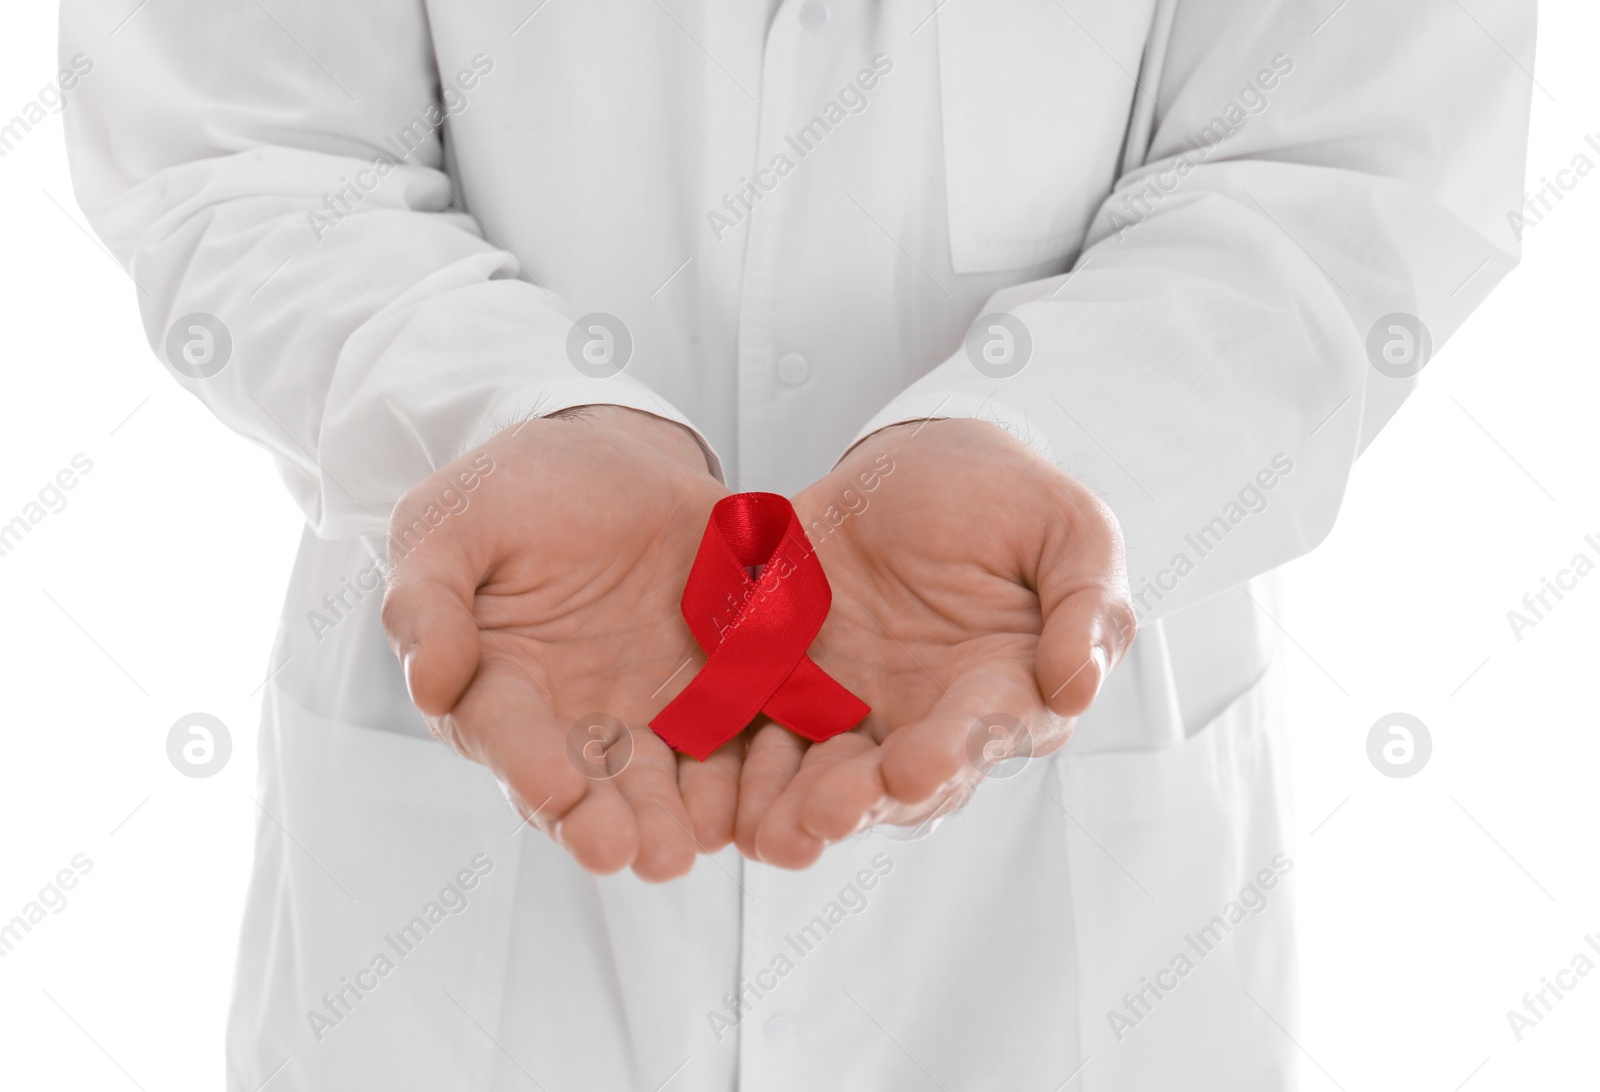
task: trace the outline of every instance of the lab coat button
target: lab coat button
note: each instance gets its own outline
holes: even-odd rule
[[[819,0],[810,0],[802,8],[799,15],[800,23],[807,29],[814,32],[819,31],[829,21],[830,11],[827,5]]]
[[[765,1025],[765,1032],[768,1039],[774,1042],[781,1042],[785,1040],[792,1034],[793,1022],[787,1014],[778,1014],[769,1019]]]
[[[803,355],[796,353],[787,353],[777,361],[777,372],[781,381],[788,386],[799,386],[806,382],[810,374],[810,365],[808,361]]]

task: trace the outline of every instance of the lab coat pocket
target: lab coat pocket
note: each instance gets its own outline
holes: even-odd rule
[[[286,1089],[486,1087],[492,1050],[481,1029],[496,1027],[517,860],[509,835],[517,823],[489,774],[433,741],[329,720],[305,709],[274,687],[266,703],[256,864],[245,921],[237,990],[229,1028],[230,1087],[255,1088],[288,1059],[276,1082]]]
[[[985,0],[980,4],[942,4],[937,15],[947,204],[952,267],[956,273],[984,273],[1060,262],[1076,251],[1095,212],[1113,184],[1156,0],[1128,0],[1113,4],[1066,0]]]
[[[1058,762],[1060,801],[1068,815],[1071,886],[1080,968],[1079,1012],[1084,1092],[1180,1087],[1189,1092],[1290,1088],[1293,1045],[1273,1022],[1293,1028],[1295,994],[1290,894],[1295,886],[1294,864],[1286,838],[1285,777],[1277,741],[1280,724],[1273,669],[1195,734],[1164,751],[1095,753]]]

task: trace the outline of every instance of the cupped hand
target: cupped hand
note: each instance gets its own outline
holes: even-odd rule
[[[911,825],[963,803],[997,759],[1008,754],[1040,756],[1060,748],[1135,635],[1120,535],[1114,516],[1091,492],[995,425],[965,418],[894,425],[862,441],[832,472],[799,495],[794,502],[833,588],[832,610],[809,654],[819,665],[873,707],[859,728],[814,746],[773,723],[755,728],[742,767],[735,838],[747,856],[789,868],[806,867],[829,843],[877,823]]]
[[[402,661],[413,700],[436,736],[495,772],[523,817],[557,838],[586,870],[604,874],[630,866],[644,879],[664,880],[688,871],[697,851],[713,852],[732,840],[741,740],[732,741],[703,763],[678,756],[646,724],[692,677],[703,657],[679,613],[679,595],[712,506],[727,490],[711,476],[692,434],[664,419],[618,407],[593,406],[517,425],[416,485],[397,505],[390,526],[391,575],[382,617],[392,646]],[[607,716],[628,727],[627,739],[589,728]]]

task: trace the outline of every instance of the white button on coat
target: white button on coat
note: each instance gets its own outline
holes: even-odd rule
[[[803,355],[796,353],[788,353],[779,358],[777,365],[779,378],[788,386],[798,386],[805,383],[811,374],[811,366],[808,360]]]

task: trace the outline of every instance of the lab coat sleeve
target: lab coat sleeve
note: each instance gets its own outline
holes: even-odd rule
[[[983,374],[964,345],[875,416],[860,433],[923,417],[977,416],[1001,423],[1100,495],[1122,524],[1137,614],[1151,621],[1311,550],[1331,529],[1354,461],[1416,382],[1403,374],[1409,334],[1395,314],[1419,317],[1436,350],[1518,260],[1535,18],[1532,0],[1416,0],[1402,4],[1309,4],[1271,0],[1162,0],[1139,80],[1123,173],[1100,208],[1071,272],[1001,290],[975,322],[979,344],[1004,336],[983,318],[1004,311],[1019,320],[1032,345],[1025,367],[1009,379]]]
[[[416,0],[275,0],[163,0],[134,7],[65,0],[60,18],[63,65],[90,66],[65,115],[68,147],[76,195],[92,226],[134,279],[147,335],[158,356],[169,360],[169,331],[196,313],[218,318],[232,342],[227,364],[208,379],[174,375],[227,425],[271,451],[314,530],[325,537],[383,533],[393,504],[410,485],[507,425],[531,415],[586,403],[610,403],[642,410],[689,426],[682,414],[626,374],[598,379],[575,368],[566,346],[574,317],[453,201],[442,129],[478,95],[493,93],[494,41],[487,41],[469,69],[440,76],[433,56],[424,5]]]

